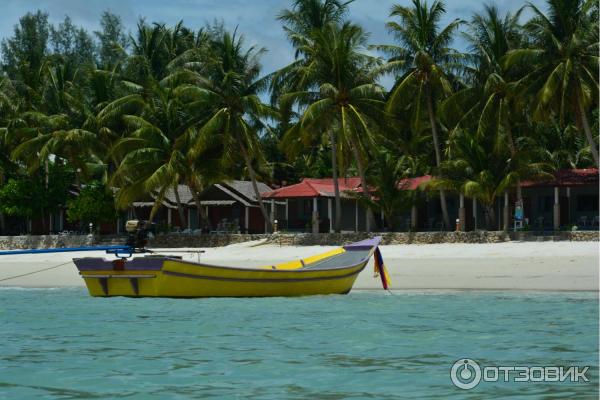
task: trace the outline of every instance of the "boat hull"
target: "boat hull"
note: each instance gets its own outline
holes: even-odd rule
[[[162,259],[162,269],[130,270],[119,271],[113,269],[111,261],[101,260],[107,264],[106,268],[85,271],[86,263],[98,264],[99,259],[80,259],[75,261],[82,270],[81,274],[84,279],[90,294],[94,296],[173,297],[257,297],[280,296],[301,296],[323,294],[344,294],[350,291],[358,275],[367,263],[368,259],[352,267],[323,270],[262,270],[211,266],[184,262],[172,259]]]
[[[300,260],[257,268],[242,268],[202,264],[168,256],[135,257],[131,259],[80,258],[74,261],[89,290],[90,295],[99,297],[118,296],[145,297],[245,297],[296,296],[338,294],[345,294],[350,291],[359,274],[365,267],[377,248],[380,238],[376,238],[371,240],[360,242]]]

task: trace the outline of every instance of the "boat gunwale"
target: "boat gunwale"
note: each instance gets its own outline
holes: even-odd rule
[[[164,261],[170,261],[194,267],[203,267],[226,270],[259,272],[280,273],[306,273],[315,272],[334,271],[353,268],[364,262],[369,260],[372,255],[372,250],[366,256],[356,263],[349,265],[344,265],[340,267],[336,267],[319,269],[313,269],[304,267],[296,269],[269,269],[264,267],[262,268],[257,267],[247,268],[219,265],[207,264],[167,257],[166,255],[163,259],[163,266],[158,270],[146,270],[149,271],[153,271],[170,272],[164,269]],[[100,269],[96,270],[87,270],[84,272],[88,273],[92,271],[95,272],[108,271],[108,269]],[[73,260],[80,260],[91,259],[93,258],[81,258]],[[336,257],[338,255],[335,255],[328,258]],[[126,270],[123,272],[128,272],[131,270]],[[135,271],[144,271],[143,269]]]
[[[317,269],[305,268],[315,263],[307,264],[303,268],[291,269],[270,269],[263,267],[262,268],[256,267],[249,268],[233,267],[221,265],[204,264],[192,261],[186,261],[179,259],[167,259],[170,261],[174,261],[178,263],[184,263],[196,267],[205,267],[221,269],[244,271],[263,272],[280,272],[285,273],[292,272],[296,273],[305,272],[333,271],[353,268],[364,262],[369,260],[372,256],[374,248],[369,251],[367,255],[359,261],[350,265],[344,265],[340,267]],[[342,255],[341,254],[330,256],[318,262]]]
[[[353,246],[351,245],[337,247],[344,249],[344,253],[337,254],[309,264],[304,265],[302,268],[292,269],[269,269],[265,266],[261,267],[243,268],[223,265],[205,264],[200,262],[184,260],[180,258],[173,258],[166,255],[165,256],[153,257],[156,259],[163,259],[163,263],[161,267],[158,271],[167,272],[164,268],[164,261],[170,261],[194,267],[204,267],[224,270],[277,273],[310,273],[330,271],[335,271],[354,268],[364,263],[363,267],[359,272],[365,268],[376,249],[380,245],[381,237],[375,237],[376,242],[371,245],[366,256],[359,261],[349,265],[344,265],[339,267],[335,267],[319,269],[312,269],[306,267],[319,262],[336,257],[350,251],[362,251],[367,250],[366,246]],[[73,261],[92,259],[99,259],[99,257],[86,257],[82,258],[74,258]],[[103,269],[91,270],[95,272],[108,271]],[[102,261],[111,262],[111,261],[101,257]],[[364,242],[364,241],[354,243],[357,244]],[[140,269],[137,271],[144,271],[144,269]],[[313,256],[318,256],[318,253]],[[85,272],[90,272],[90,269]]]
[[[315,263],[308,264],[304,267],[295,269],[270,269],[263,267],[262,268],[258,267],[246,268],[222,265],[206,264],[193,261],[184,260],[177,258],[172,258],[168,256],[164,256],[163,260],[163,265],[159,271],[165,272],[164,267],[164,261],[172,261],[180,264],[184,264],[195,267],[205,267],[219,269],[242,271],[262,272],[285,273],[305,273],[312,272],[333,271],[353,268],[364,262],[369,260],[372,256],[376,246],[373,246],[369,251],[366,256],[356,263],[349,265],[344,265],[340,267],[336,267],[317,269],[305,268]],[[76,258],[72,260],[99,259],[97,258],[87,257],[85,258]],[[326,260],[341,255],[341,253],[318,261]],[[106,270],[97,269],[98,272]],[[110,261],[104,258],[101,260]],[[159,257],[155,257],[155,259],[160,259]],[[143,269],[138,270],[143,272]],[[90,272],[88,269],[86,272]]]

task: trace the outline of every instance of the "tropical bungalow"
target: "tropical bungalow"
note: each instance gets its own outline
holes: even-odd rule
[[[521,181],[523,200],[523,211],[525,222],[529,229],[543,231],[559,230],[574,226],[578,229],[599,229],[599,177],[597,167],[587,169],[564,169],[556,172],[553,179],[538,181]],[[408,212],[402,213],[402,219],[408,221],[402,226],[407,230],[409,226],[416,230],[442,230],[442,214],[439,199],[433,190]],[[459,222],[460,230],[472,230],[485,228],[483,208],[473,199],[466,199],[461,195],[449,192],[446,199],[450,220]],[[497,218],[497,229],[515,229],[514,216],[516,197],[513,190],[496,200],[495,211]],[[423,189],[425,183],[432,180],[430,175],[404,179],[398,183],[401,190],[414,190]]]
[[[335,207],[334,182],[332,178],[315,179],[311,178],[304,178],[301,182],[262,193],[263,197],[268,204],[272,214],[272,221],[277,220],[279,230],[292,231],[309,231],[315,233],[334,232]],[[362,191],[360,178],[356,177],[338,178],[341,201],[341,230],[348,232],[363,231],[367,229],[366,210],[351,193]],[[373,230],[381,229],[381,220],[376,218],[376,225]]]
[[[551,180],[522,182],[524,226],[529,230],[548,231],[567,229],[590,230],[599,229],[599,181],[598,169],[566,169],[557,171]],[[264,183],[258,183],[270,219],[277,222],[278,230],[292,232],[333,232],[335,213],[334,187],[332,178],[313,179],[305,178],[301,182],[273,190]],[[251,181],[232,180],[209,186],[198,196],[209,220],[211,233],[262,233],[267,231],[267,225],[260,210]],[[443,230],[441,207],[436,191],[426,189],[426,184],[434,177],[427,175],[398,181],[398,189],[420,191],[413,208],[398,212],[396,230],[428,231]],[[177,194],[172,190],[168,190],[154,218],[159,230],[173,230],[199,233],[201,225],[197,207],[189,187],[179,184]],[[356,193],[362,191],[359,177],[348,177],[338,179],[341,197],[341,231],[350,232],[367,230],[366,210],[356,198]],[[458,224],[450,228],[468,231],[486,228],[483,208],[477,201],[449,191],[446,198],[450,221]],[[64,207],[45,221],[5,217],[5,231],[13,234],[26,233],[56,233],[66,230],[87,232],[87,226],[67,223]],[[133,218],[148,219],[156,198],[151,196],[135,203],[116,222],[100,224],[99,231],[103,234],[123,234],[125,221]],[[496,230],[514,229],[515,194],[512,190],[495,200]],[[386,226],[383,216],[377,214],[371,231],[383,231]],[[182,222],[177,205],[177,196],[184,212]],[[69,195],[78,196],[78,189],[71,188]]]
[[[525,181],[521,183],[523,198],[523,213],[527,229],[542,231],[566,229],[576,225],[578,229],[599,229],[599,181],[598,168],[561,170],[556,173],[554,179],[543,181]],[[263,197],[271,212],[271,219],[278,222],[278,230],[313,232],[333,232],[333,221],[335,208],[333,178],[312,179],[306,178],[299,183],[263,193]],[[441,208],[437,191],[423,189],[433,177],[426,175],[418,177],[402,179],[398,184],[399,190],[420,190],[421,194],[411,209],[399,212],[397,230],[433,231],[443,229]],[[451,223],[456,224],[449,228],[466,231],[485,229],[485,216],[483,207],[474,199],[468,199],[460,194],[447,192],[446,203]],[[362,190],[359,177],[339,178],[342,206],[341,231],[366,231],[366,211],[351,193]],[[514,216],[516,199],[514,190],[495,200],[496,230],[515,229]],[[377,217],[374,230],[383,230],[385,225],[384,217]]]
[[[251,181],[234,180],[211,185],[198,195],[201,204],[210,222],[211,232],[216,233],[264,233],[266,224],[262,215]],[[186,185],[178,185],[177,193],[172,189],[167,190],[154,220],[157,225],[170,229],[199,232],[201,225],[200,217],[190,188]],[[156,197],[151,201],[135,202],[129,212],[127,218],[136,218],[147,219]],[[263,183],[258,182],[259,191],[271,191],[270,187]],[[183,210],[183,222],[181,219],[177,205],[177,196]]]
[[[201,204],[205,209],[211,224],[212,229],[217,232],[225,230],[229,226],[232,230],[245,233],[264,233],[266,230],[266,224],[258,203],[253,186],[251,181],[244,181],[235,180],[212,185],[200,194]],[[259,192],[270,191],[270,187],[263,183],[257,182]],[[195,203],[192,201],[189,206],[194,206],[193,212],[196,212]]]
[[[545,230],[557,230],[562,227],[575,225],[580,229],[599,229],[599,172],[597,168],[589,168],[587,169],[567,169],[556,171],[554,179],[535,182],[531,181],[523,182],[524,213],[525,217],[530,216],[530,223]]]

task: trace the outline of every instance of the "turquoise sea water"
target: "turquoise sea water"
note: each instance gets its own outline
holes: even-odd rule
[[[447,292],[354,292],[346,296],[322,296],[299,298],[232,299],[162,299],[90,298],[84,289],[0,289],[0,399],[86,399],[95,398],[162,399],[211,398],[316,399],[414,399],[453,398],[598,399],[598,298],[596,293]],[[567,366],[593,366],[588,373],[589,383],[482,383],[467,392],[452,386],[449,370],[456,359],[472,358],[482,365]]]

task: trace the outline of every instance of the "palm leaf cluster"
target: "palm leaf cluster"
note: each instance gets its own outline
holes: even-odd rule
[[[99,180],[115,192],[116,208],[125,209],[134,202],[154,196],[153,218],[164,196],[174,191],[181,220],[185,220],[177,186],[187,184],[198,206],[203,188],[224,179],[251,178],[265,220],[270,221],[256,182],[260,180],[275,184],[290,183],[306,176],[334,176],[336,202],[335,230],[340,230],[341,202],[337,177],[359,175],[363,190],[354,196],[368,207],[367,229],[375,226],[372,210],[382,211],[390,229],[398,225],[398,214],[420,202],[419,193],[407,193],[395,184],[404,178],[428,174],[437,176],[428,188],[439,195],[444,225],[450,227],[445,198],[448,190],[481,201],[491,227],[495,200],[511,190],[521,199],[520,182],[562,168],[598,166],[598,34],[598,4],[590,0],[548,0],[544,10],[529,3],[519,11],[502,15],[494,5],[487,5],[468,19],[456,19],[443,26],[447,8],[442,1],[411,0],[392,6],[386,26],[391,36],[391,44],[371,44],[366,30],[349,19],[352,1],[326,0],[295,0],[276,16],[294,52],[294,60],[278,70],[265,75],[259,62],[266,49],[246,45],[242,34],[213,23],[195,31],[181,23],[171,26],[140,20],[133,34],[127,36],[118,16],[106,12],[101,18],[101,30],[91,35],[68,20],[54,27],[43,12],[25,15],[15,27],[14,35],[2,41],[2,74],[0,78],[0,186],[30,175],[48,178],[51,167],[60,165],[73,171],[76,185]],[[464,52],[453,47],[460,36],[468,45]],[[383,77],[394,80],[389,89],[381,85]],[[201,206],[197,209],[205,225],[209,224]],[[523,8],[532,16],[528,21],[521,17]]]

